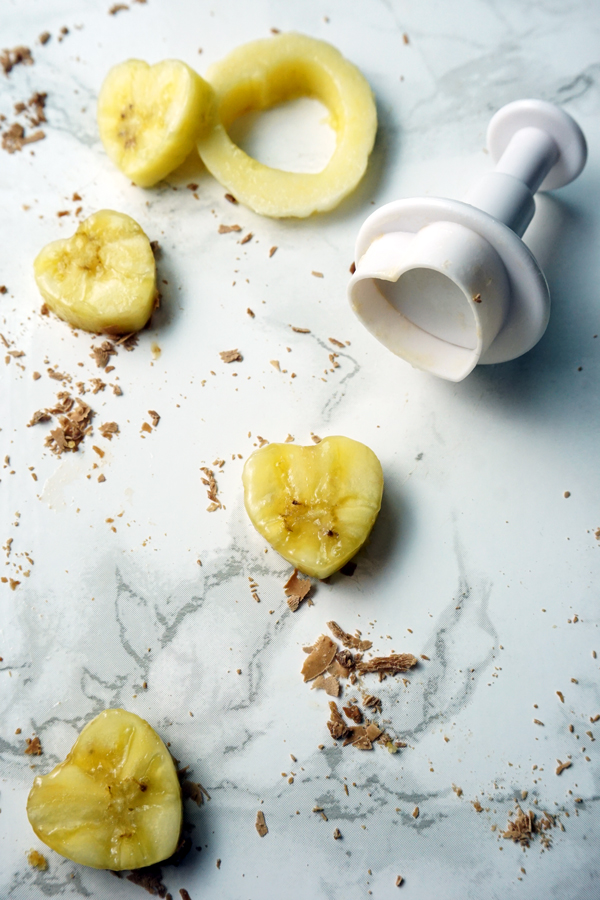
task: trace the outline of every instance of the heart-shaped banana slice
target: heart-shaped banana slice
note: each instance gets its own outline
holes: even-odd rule
[[[110,210],[102,210],[85,219],[71,238],[54,241],[41,250],[34,262],[34,272],[37,285],[48,307],[60,317],[76,327],[95,333],[126,334],[140,330],[148,320],[156,303],[156,266],[150,242],[140,226],[130,216]]]
[[[47,775],[36,777],[27,802],[27,815],[36,835],[53,850],[77,863],[96,868],[118,870],[138,868],[156,863],[172,855],[178,843],[182,820],[182,803],[179,782],[173,759],[161,739],[145,720],[134,714],[121,709],[111,709],[103,712],[85,726],[66,759]]]
[[[206,129],[212,125],[214,114],[213,91],[209,84],[183,62],[176,60],[166,60],[151,66],[144,61],[132,59],[113,67],[109,72],[100,90],[97,116],[101,140],[110,159],[136,184],[143,187],[152,186],[165,177],[184,161]]]
[[[355,555],[370,533],[380,508],[383,488],[383,475],[381,465],[375,454],[364,444],[342,436],[331,436],[314,446],[298,446],[291,444],[270,444],[254,452],[247,460],[243,472],[244,498],[247,512],[257,531],[287,560],[305,574],[322,579],[336,571]]]

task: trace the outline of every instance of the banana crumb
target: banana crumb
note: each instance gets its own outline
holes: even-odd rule
[[[231,363],[237,361],[243,361],[242,355],[238,349],[232,349],[234,350],[222,351],[219,354],[222,361],[226,363]]]
[[[241,226],[236,224],[232,225],[228,225],[220,224],[218,230],[218,234],[224,234],[234,232],[241,232],[242,230]]]
[[[43,754],[41,753],[43,752],[40,740],[38,736],[34,736],[33,738],[26,738],[26,747],[24,751],[25,755],[34,755],[38,756]]]
[[[292,574],[284,586],[284,591],[287,598],[287,603],[292,612],[296,612],[300,604],[310,592],[312,585],[310,579],[299,577],[298,569],[294,569]]]
[[[27,855],[27,860],[29,865],[42,871],[46,871],[48,868],[48,863],[46,858],[40,853],[36,849],[31,849]]]

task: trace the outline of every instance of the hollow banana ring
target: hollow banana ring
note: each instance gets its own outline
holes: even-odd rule
[[[252,42],[237,48],[224,59],[211,67],[206,77],[214,89],[216,100],[216,114],[212,128],[197,141],[198,151],[207,168],[217,180],[241,202],[260,214],[275,217],[306,217],[315,212],[331,210],[355,188],[365,172],[377,128],[376,108],[370,87],[363,75],[330,44],[301,34],[288,33]],[[317,173],[294,173],[266,166],[249,156],[231,140],[227,130],[235,119],[247,112],[267,109],[278,103],[302,96],[319,99],[329,109],[331,125],[337,134],[336,149],[324,169]]]

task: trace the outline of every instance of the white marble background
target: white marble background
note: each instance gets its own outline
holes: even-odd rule
[[[385,2],[217,3],[152,0],[108,16],[109,0],[4,0],[0,7],[0,46],[30,45],[36,62],[0,77],[0,111],[11,120],[13,103],[47,90],[47,139],[11,156],[0,151],[0,285],[0,332],[25,356],[1,365],[0,430],[2,537],[14,539],[2,573],[21,582],[15,591],[0,583],[0,896],[23,900],[42,896],[143,897],[142,889],[112,875],[78,867],[50,852],[45,874],[27,866],[29,848],[44,849],[28,825],[24,808],[34,772],[45,772],[64,757],[84,723],[107,706],[124,706],[148,719],[212,796],[202,808],[187,807],[194,847],[182,866],[162,870],[174,898],[182,886],[197,898],[412,897],[593,897],[598,890],[599,727],[589,722],[600,711],[598,609],[600,482],[598,477],[599,263],[600,10],[595,0]],[[458,386],[418,373],[382,349],[352,316],[344,296],[355,236],[372,205],[418,194],[461,196],[475,176],[491,166],[483,146],[488,119],[500,105],[524,95],[556,101],[577,118],[590,140],[590,162],[577,183],[541,200],[526,239],[545,268],[555,304],[548,332],[535,350],[514,363],[480,368]],[[381,125],[369,172],[356,193],[333,213],[303,221],[273,221],[226,203],[223,189],[194,161],[151,192],[135,188],[107,161],[95,128],[95,97],[108,67],[128,57],[183,59],[201,72],[240,43],[268,35],[272,27],[300,31],[332,42],[365,73],[376,94]],[[87,395],[100,421],[117,420],[121,432],[110,444],[98,435],[60,460],[43,448],[47,426],[25,427],[35,409],[51,404],[60,385],[46,376],[48,364],[85,380],[101,374],[89,357],[91,338],[41,316],[30,264],[43,244],[73,231],[74,191],[82,196],[83,215],[108,206],[130,213],[162,247],[163,306],[135,350],[113,359],[124,396]],[[316,585],[313,607],[290,614],[281,588],[291,569],[253,532],[243,509],[240,473],[259,433],[274,442],[289,434],[307,444],[311,434],[346,434],[370,445],[381,459],[387,481],[383,509],[354,576]],[[331,618],[373,640],[376,652],[407,651],[430,656],[408,679],[389,679],[378,688],[391,729],[409,745],[397,755],[333,747],[325,726],[328,698],[302,684],[302,646],[313,641]],[[290,115],[255,123],[246,145],[282,165],[319,166],[331,139],[312,104],[298,104]],[[498,836],[522,791],[561,820],[545,852],[536,840],[527,852]],[[210,515],[198,467],[225,458],[217,483],[226,508]],[[352,342],[327,377],[329,336]],[[256,236],[245,246],[216,228],[235,221]],[[235,379],[218,352],[235,346],[244,354]],[[162,415],[156,430],[142,438],[140,428],[150,408]],[[43,756],[24,756],[25,738],[35,733],[42,740]],[[261,840],[253,827],[257,809],[263,809],[270,833]],[[259,582],[260,605],[250,598],[248,576]],[[570,757],[572,767],[556,777],[556,760]],[[296,379],[275,371],[270,360],[279,359]],[[46,47],[36,43],[44,29],[53,35]],[[198,181],[198,201],[184,186]],[[90,444],[107,450],[100,462]],[[328,822],[310,810],[323,806]]]

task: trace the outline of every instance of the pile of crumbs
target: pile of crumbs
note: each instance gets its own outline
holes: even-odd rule
[[[531,841],[536,834],[540,835],[540,840],[544,849],[548,849],[551,845],[551,840],[548,831],[556,825],[555,818],[545,811],[538,819],[533,811],[524,812],[517,802],[516,809],[516,815],[514,819],[509,815],[506,829],[502,834],[503,838],[510,839],[524,847],[529,847]]]
[[[352,635],[345,631],[334,621],[327,623],[330,630],[343,645],[343,650],[328,635],[321,635],[313,646],[303,648],[307,655],[301,670],[305,682],[312,682],[311,689],[323,689],[329,695],[338,698],[342,692],[341,678],[348,681],[355,686],[360,675],[377,672],[380,680],[409,670],[417,664],[417,658],[411,654],[395,654],[363,660],[363,652],[371,648],[372,642],[362,640],[360,633]],[[395,740],[374,721],[368,718],[359,707],[357,698],[352,698],[347,706],[342,707],[344,713],[354,724],[350,725],[343,717],[335,701],[329,701],[330,716],[327,726],[334,741],[342,740],[344,746],[351,745],[360,750],[371,750],[376,742],[394,753],[407,744]],[[381,699],[365,691],[362,697],[362,708],[377,713],[381,711]]]
[[[46,137],[45,132],[37,127],[42,123],[46,121],[45,108],[47,93],[35,92],[27,102],[19,102],[15,104],[14,109],[16,116],[24,114],[28,125],[39,129],[27,135],[24,126],[19,122],[14,122],[6,127],[2,134],[2,148],[10,154],[21,151],[24,146],[41,140]],[[5,117],[0,117],[1,121]]]
[[[57,404],[53,407],[36,411],[29,422],[28,427],[47,421],[53,416],[57,417],[59,425],[46,436],[45,443],[57,456],[67,451],[76,451],[83,440],[92,430],[91,420],[94,412],[88,405],[78,398],[74,399],[67,390],[57,394]]]
[[[207,494],[208,498],[211,502],[207,509],[208,512],[212,512],[223,507],[217,495],[218,493],[218,488],[214,472],[213,470],[207,467],[201,467],[201,471],[205,474],[206,477],[202,478],[202,482],[207,488]]]

